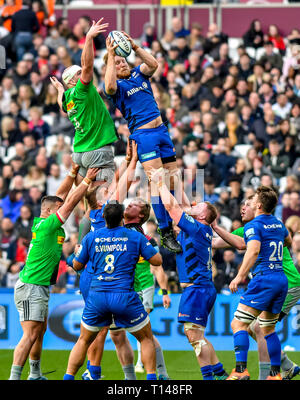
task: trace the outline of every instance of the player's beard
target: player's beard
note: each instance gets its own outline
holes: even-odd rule
[[[124,71],[119,71],[117,75],[117,78],[120,79],[126,79],[130,77],[130,71],[129,69]]]

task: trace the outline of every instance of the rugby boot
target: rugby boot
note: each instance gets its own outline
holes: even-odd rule
[[[180,244],[176,239],[172,228],[166,228],[162,230],[158,227],[158,231],[160,235],[161,239],[161,245],[166,248],[172,252],[176,253],[180,253],[182,252],[182,248]]]
[[[300,373],[300,367],[294,363],[292,367],[289,370],[281,372],[281,376],[283,380],[290,380],[292,379]]]
[[[266,380],[283,380],[280,373],[276,374],[278,375],[273,376],[269,375]]]
[[[231,373],[227,379],[225,380],[250,380],[250,376],[247,369],[246,369],[241,373],[235,371],[237,370],[233,369]]]

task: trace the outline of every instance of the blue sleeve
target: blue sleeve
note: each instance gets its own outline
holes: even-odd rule
[[[79,249],[76,254],[75,256],[75,260],[84,265],[89,261],[89,246],[90,242],[89,237],[90,239],[91,235],[89,232],[83,239]]]
[[[284,226],[284,239],[286,239],[286,238],[289,234],[289,233],[288,229]]]
[[[199,231],[199,226],[195,220],[195,219],[185,213],[183,213],[180,220],[178,224],[178,227],[183,231],[187,233],[192,236],[198,233]]]
[[[140,242],[140,253],[144,259],[148,260],[156,254],[157,254],[157,250],[155,249],[144,235],[140,234],[141,235]]]
[[[247,223],[244,228],[244,239],[246,244],[250,241],[252,240],[256,240],[261,242],[261,233],[259,229],[258,225],[257,225],[253,223]]]

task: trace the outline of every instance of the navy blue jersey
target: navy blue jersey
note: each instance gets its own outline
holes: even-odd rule
[[[211,227],[203,224],[197,221],[193,218],[185,213],[184,212],[178,224],[178,225],[181,230],[177,238],[182,247],[183,252],[176,255],[177,266],[180,283],[192,283],[203,286],[204,285],[213,285],[212,280],[212,241],[213,233]]]
[[[246,244],[252,240],[258,240],[261,244],[260,252],[254,266],[256,272],[263,271],[282,270],[283,249],[284,241],[288,234],[287,229],[281,221],[272,215],[261,214],[246,224],[244,228],[244,239]]]
[[[132,133],[139,127],[155,119],[161,114],[154,98],[149,78],[140,71],[140,66],[132,68],[130,78],[117,80],[117,91],[113,96],[107,95],[108,97],[119,110],[127,121],[129,130]]]
[[[138,232],[121,227],[111,229],[103,228],[93,232],[89,232],[83,239],[80,249],[75,258],[80,263],[85,264],[90,261],[94,271],[90,288],[92,290],[108,291],[115,290],[133,290],[134,277],[135,267],[138,261],[140,255],[147,260],[154,256],[157,252],[149,242],[145,236]]]

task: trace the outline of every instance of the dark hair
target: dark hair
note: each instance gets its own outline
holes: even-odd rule
[[[107,204],[104,209],[103,214],[104,220],[105,218],[106,226],[110,229],[111,229],[119,226],[123,218],[124,214],[124,206],[121,204],[117,203],[113,203],[111,204]]]
[[[59,202],[63,203],[64,202],[63,199],[57,196],[45,195],[47,196],[44,196],[41,200],[41,204],[42,206],[44,202],[49,202],[54,203]]]
[[[258,200],[261,202],[263,211],[267,213],[272,213],[277,204],[278,201],[278,197],[276,193],[272,188],[265,186],[261,186],[257,188],[256,193],[258,196]]]

